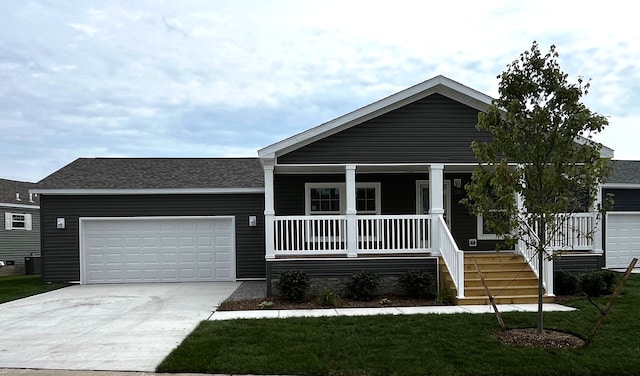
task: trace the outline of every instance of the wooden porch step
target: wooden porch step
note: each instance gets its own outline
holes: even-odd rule
[[[535,295],[528,295],[506,296],[501,296],[493,298],[496,304],[534,304],[538,303],[538,298],[537,294]],[[486,305],[490,304],[489,298],[485,297],[466,297],[462,299],[458,299],[458,305]],[[555,302],[555,297],[543,296],[543,302],[548,304]]]
[[[469,252],[465,255],[464,264],[465,298],[459,299],[458,304],[462,305],[489,304],[489,299],[486,294],[478,272],[479,269],[491,294],[493,294],[496,304],[536,304],[538,299],[538,279],[526,262],[523,256],[507,252],[501,253],[491,253],[477,254]],[[454,290],[452,278],[446,270],[444,263],[440,259],[441,277],[441,284]],[[555,301],[555,297],[544,297],[544,303],[551,303]],[[472,257],[475,257],[478,268],[473,261]]]
[[[538,286],[504,286],[500,287],[496,286],[488,286],[489,290],[492,295],[503,296],[516,296],[537,295],[538,291]],[[465,287],[465,296],[470,297],[487,297],[483,286]]]
[[[497,271],[502,270],[509,271],[530,270],[528,264],[525,264],[524,261],[518,262],[509,261],[504,263],[486,263],[482,264],[478,263],[478,268],[482,271]],[[476,271],[476,267],[472,262],[471,264],[465,263],[464,270],[474,272]]]
[[[484,279],[487,284],[491,286],[499,287],[506,286],[537,286],[538,282],[537,278],[531,272],[531,275],[523,276],[519,276],[518,278],[506,277],[485,277]],[[476,286],[481,287],[482,285],[481,279],[479,277],[475,278],[470,278],[466,277],[465,280],[465,287],[472,287]]]

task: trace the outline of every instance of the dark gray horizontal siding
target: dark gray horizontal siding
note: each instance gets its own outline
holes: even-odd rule
[[[470,147],[472,141],[487,141],[491,139],[488,133],[480,132],[475,129],[478,119],[478,110],[469,107],[439,94],[434,94],[395,110],[295,150],[278,158],[278,163],[283,164],[318,163],[415,163],[434,162],[449,163],[476,162],[475,156]]]
[[[360,174],[356,173],[356,182],[379,182],[381,186],[381,215],[399,215],[416,214],[416,180],[429,180],[428,174]],[[476,247],[468,247],[469,239],[477,239],[477,220],[460,201],[467,196],[463,186],[471,181],[471,173],[446,173],[444,178],[451,181],[451,208],[452,234],[460,249],[468,251],[487,251],[496,249],[496,240],[479,240]],[[296,175],[276,174],[274,178],[275,202],[276,215],[305,215],[305,183],[314,182],[345,182],[345,176],[332,174],[322,175]],[[452,187],[454,179],[461,179],[461,188]]]
[[[586,272],[600,270],[604,265],[604,257],[600,255],[570,255],[563,255],[558,259],[554,260],[554,271],[556,272],[560,271],[580,273],[581,272]]]
[[[146,216],[235,216],[236,238],[236,275],[238,279],[249,278],[265,278],[264,245],[264,194],[234,194],[212,195],[131,195],[69,196],[41,195],[43,276],[46,282],[63,281],[76,281],[80,279],[79,250],[79,217],[123,217]],[[56,228],[56,220],[59,216],[65,218],[66,227],[63,231]],[[258,221],[257,227],[248,227],[248,215],[257,215]]]
[[[2,207],[0,211],[0,261],[5,261],[9,260],[14,261],[16,265],[24,265],[24,258],[32,256],[40,256],[40,213],[39,209],[16,208],[6,207]],[[5,230],[5,213],[7,212],[18,214],[30,214],[32,219],[32,230],[25,230],[19,229],[9,230]]]
[[[408,258],[370,259],[303,259],[271,260],[267,262],[267,294],[272,295],[277,288],[277,282],[282,272],[295,270],[307,273],[310,281],[310,294],[318,294],[327,289],[335,291],[341,291],[350,276],[357,272],[363,271],[376,273],[382,277],[379,288],[379,292],[397,292],[396,276],[397,277],[408,271],[424,271],[430,274],[434,281],[438,281],[438,261],[437,257],[421,258],[412,257]]]
[[[435,274],[437,270],[438,257],[423,258],[409,257],[411,258],[365,259],[310,259],[274,260],[267,262],[267,267],[269,278],[277,278],[280,273],[289,270],[298,270],[306,272],[311,277],[347,277],[358,271],[363,271],[374,272],[382,275],[397,276],[407,271],[422,270]]]
[[[614,205],[611,211],[640,211],[640,189],[616,189],[605,188],[603,191],[603,196],[608,194],[612,194],[614,201]]]

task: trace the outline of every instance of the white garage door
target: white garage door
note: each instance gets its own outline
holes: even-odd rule
[[[606,268],[627,268],[633,258],[640,258],[640,212],[611,212],[607,214],[606,223]]]
[[[235,256],[234,221],[232,217],[143,217],[132,218],[80,218],[81,283],[183,282],[188,281],[235,281]]]

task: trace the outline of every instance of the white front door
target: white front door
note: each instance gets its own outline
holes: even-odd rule
[[[430,201],[429,188],[429,180],[420,180],[416,182],[417,191],[416,194],[416,214],[429,214],[429,205]],[[450,201],[451,195],[450,188],[451,180],[444,180],[443,197],[443,206],[444,212],[443,217],[450,230],[451,228]]]

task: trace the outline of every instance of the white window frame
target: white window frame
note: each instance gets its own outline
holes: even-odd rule
[[[317,182],[319,183],[305,183],[305,211],[306,215],[344,215],[346,212],[346,183],[337,182],[335,183]],[[311,211],[311,189],[334,188],[339,189],[340,198],[339,199],[340,211]],[[375,204],[376,206],[375,211],[359,211],[358,214],[367,215],[381,215],[381,183],[377,182],[356,182],[356,190],[360,188],[375,188]]]
[[[444,217],[446,223],[450,231],[452,227],[451,202],[451,179],[443,179],[443,209],[445,214]],[[416,180],[416,214],[420,215],[424,214],[422,204],[423,195],[422,190],[425,187],[429,188],[429,180]]]
[[[478,240],[498,240],[502,239],[502,237],[497,235],[498,234],[490,233],[485,233],[484,230],[484,219],[482,214],[478,214],[480,215],[477,215],[477,236]]]
[[[5,212],[5,230],[17,230],[32,231],[32,215],[27,213],[21,213]],[[18,220],[14,220],[14,216],[24,216],[24,227],[15,227],[13,222],[23,222]]]

